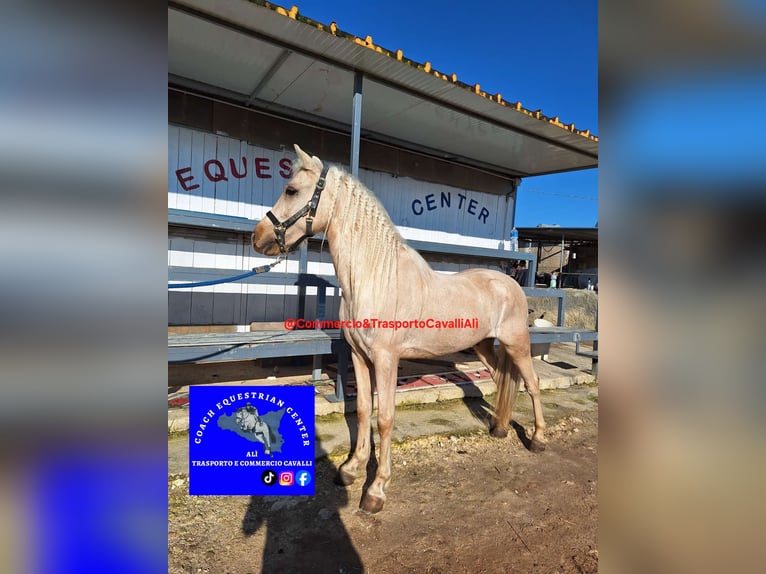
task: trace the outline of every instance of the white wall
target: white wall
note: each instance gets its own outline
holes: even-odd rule
[[[295,157],[293,150],[275,151],[223,136],[176,126],[168,126],[168,208],[256,219],[261,219],[276,201],[289,177],[290,166]],[[497,249],[503,245],[504,222],[509,216],[511,208],[504,196],[474,191],[361,169],[360,178],[378,197],[405,238]],[[169,323],[174,325],[195,324],[248,324],[254,321],[276,321],[297,314],[297,286],[249,286],[237,283],[221,285],[169,292]],[[222,239],[211,233],[182,236],[171,228],[168,245],[168,266],[227,269],[234,275],[272,260],[257,255],[249,245],[249,237]],[[333,276],[332,264],[326,249],[324,254],[310,250],[308,273]],[[328,293],[328,316],[333,317],[337,315],[338,293]],[[297,272],[297,258],[275,268],[271,273]],[[454,272],[473,265],[441,263],[433,265],[439,270]],[[316,302],[309,301],[307,315]]]

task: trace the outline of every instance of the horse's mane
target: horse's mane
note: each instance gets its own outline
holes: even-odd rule
[[[406,257],[414,263],[419,275],[410,280],[420,280],[422,287],[413,286],[410,292],[421,294],[423,298],[427,297],[430,276],[432,272],[427,262],[416,251],[409,247],[399,233],[385,209],[373,193],[361,181],[336,166],[328,170],[328,186],[331,191],[330,222],[328,226],[339,226],[338,235],[345,238],[348,243],[335,249],[337,272],[346,274],[350,280],[352,313],[356,314],[361,297],[367,302],[373,301],[376,311],[394,312],[397,305],[399,270],[402,259]]]

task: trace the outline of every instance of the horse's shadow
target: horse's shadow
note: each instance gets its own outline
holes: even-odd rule
[[[494,410],[493,405],[486,401],[481,390],[472,382],[468,382],[460,385],[463,392],[462,401],[475,420],[479,421],[489,431]],[[525,428],[513,418],[510,423],[511,429],[515,432],[525,449],[531,450],[531,440],[527,435]],[[455,362],[437,359],[428,361],[435,364],[440,364],[453,369],[458,370],[457,364]],[[469,355],[473,351],[464,351]]]
[[[363,573],[364,568],[361,558],[356,551],[340,515],[340,510],[350,504],[347,490],[334,484],[336,469],[320,445],[317,451],[315,466],[315,496],[252,496],[242,521],[242,532],[247,538],[265,527],[265,541],[263,552],[261,572],[265,574],[282,574],[312,572],[343,572],[347,574]]]
[[[482,391],[471,381],[462,383],[461,382],[460,387],[463,391],[462,401],[475,420],[483,424],[489,430],[492,416],[494,412],[493,406],[485,400]],[[451,371],[458,371],[460,370],[456,361],[441,359],[416,360],[411,361],[415,363],[427,363],[434,366],[446,368]],[[464,350],[463,354],[475,356],[473,350]]]
[[[471,382],[460,386],[464,391],[463,402],[473,417],[484,424],[488,432],[491,424],[492,415],[494,414],[493,406],[485,400],[479,388]],[[515,431],[522,444],[527,450],[531,450],[531,441],[522,425],[512,418],[510,423],[512,431]]]
[[[494,406],[485,399],[481,389],[472,382],[467,382],[460,385],[463,392],[462,400],[472,417],[483,425],[485,429],[489,432],[494,411]],[[374,432],[371,427],[370,433],[371,455],[366,469],[367,479],[364,485],[364,491],[372,483],[378,464],[375,452]],[[355,414],[346,412],[345,420],[349,430],[350,442],[349,459],[354,452],[358,434]],[[414,363],[425,363],[435,366],[441,366],[450,370],[459,371],[457,362],[445,359],[432,358],[425,360],[410,360]],[[512,418],[510,425],[515,432],[525,449],[531,450],[531,441],[522,425]],[[467,350],[462,353],[475,356],[472,350]],[[336,484],[340,484],[340,478],[336,476]]]

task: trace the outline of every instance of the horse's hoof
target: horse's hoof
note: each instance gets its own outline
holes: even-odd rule
[[[382,510],[385,500],[379,497],[365,493],[362,500],[360,505],[360,509],[365,512],[370,514],[374,514],[379,512]]]
[[[495,438],[506,438],[508,434],[508,430],[499,426],[494,426],[490,428],[490,435]]]
[[[546,444],[539,440],[533,438],[530,442],[529,451],[537,453],[543,452],[546,448]]]
[[[348,486],[352,485],[355,481],[356,477],[347,472],[340,468],[334,479],[334,484],[341,486]]]

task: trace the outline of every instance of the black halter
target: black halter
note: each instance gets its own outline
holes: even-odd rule
[[[325,179],[328,171],[328,167],[324,168],[316,185],[313,195],[307,204],[297,212],[283,222],[279,222],[270,210],[266,215],[273,223],[275,236],[280,249],[280,254],[285,254],[296,249],[299,244],[305,239],[314,235],[312,231],[313,220],[317,209],[321,194],[325,186]],[[306,214],[306,232],[287,249],[285,242],[285,236],[286,230],[296,223],[296,222]]]

